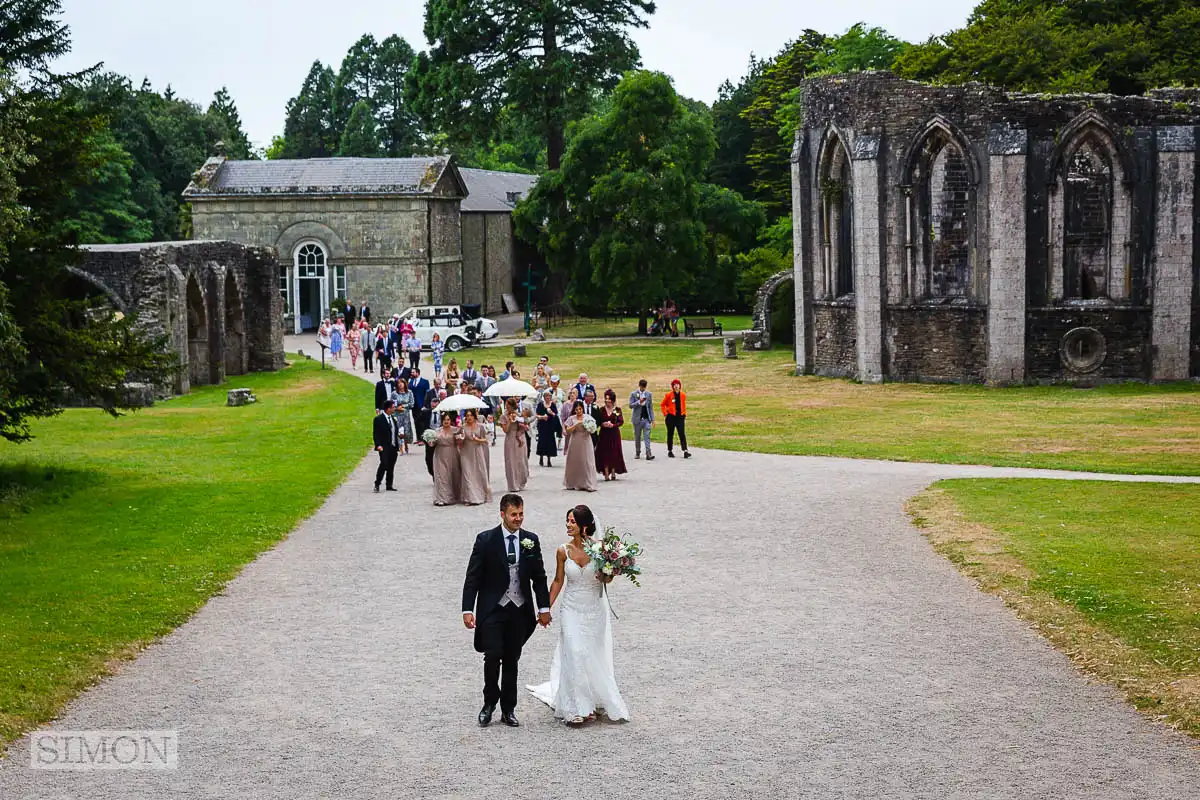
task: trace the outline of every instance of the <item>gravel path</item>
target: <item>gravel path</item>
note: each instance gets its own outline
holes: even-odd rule
[[[646,548],[644,587],[614,586],[616,667],[634,722],[566,729],[535,701],[521,699],[522,729],[476,726],[482,665],[458,616],[462,576],[475,532],[497,523],[496,508],[433,508],[420,454],[399,458],[400,494],[371,494],[374,458],[366,459],[317,514],[252,564],[188,623],[72,704],[54,729],[178,729],[181,767],[174,772],[46,772],[29,769],[24,744],[0,765],[0,798],[259,798],[558,797],[598,793],[623,798],[1057,798],[1196,798],[1200,792],[1200,757],[1187,739],[1147,722],[1105,687],[1088,682],[1053,648],[931,550],[901,511],[905,499],[940,477],[1056,474],[1033,471],[776,456],[697,450],[693,460],[633,461],[627,477],[587,497],[560,490],[561,466],[534,470],[526,500],[527,526],[551,546],[564,539],[562,519],[568,505],[588,501],[601,522],[632,530]],[[522,683],[545,680],[554,634],[539,630],[525,651]]]

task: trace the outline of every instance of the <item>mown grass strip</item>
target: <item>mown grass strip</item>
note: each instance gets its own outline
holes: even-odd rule
[[[197,388],[193,393],[114,420],[95,410],[72,410],[37,425],[33,443],[0,445],[0,744],[53,717],[67,701],[145,645],[180,625],[262,551],[271,547],[322,503],[367,451],[371,387],[356,378],[303,361],[280,372],[238,377],[235,385],[253,388],[259,403],[243,408],[226,408],[226,386]]]
[[[958,480],[941,482],[908,503],[909,512],[935,548],[986,591],[995,594],[1069,656],[1083,671],[1122,690],[1129,702],[1148,715],[1200,738],[1200,486],[1040,480]]]
[[[519,364],[527,378],[538,356],[546,353],[567,387],[585,370],[599,391],[611,385],[624,405],[639,378],[645,377],[659,400],[675,376],[681,378],[688,393],[688,433],[691,446],[756,452],[1148,474],[1200,475],[1200,387],[1193,383],[1161,385],[1119,384],[1086,389],[1058,386],[995,388],[979,386],[908,384],[865,385],[846,380],[796,376],[790,347],[740,354],[737,360],[722,359],[720,341],[632,341],[528,345],[529,356]],[[477,363],[496,363],[500,369],[512,353],[489,349],[472,353]],[[654,431],[654,441],[665,441],[665,427],[660,421]]]

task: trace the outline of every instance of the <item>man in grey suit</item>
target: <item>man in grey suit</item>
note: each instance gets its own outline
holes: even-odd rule
[[[654,419],[652,394],[647,390],[647,381],[643,378],[639,383],[639,388],[631,393],[630,401],[635,447],[635,458],[640,458],[643,438],[645,443],[646,461],[654,460],[651,450],[651,442],[650,435]]]

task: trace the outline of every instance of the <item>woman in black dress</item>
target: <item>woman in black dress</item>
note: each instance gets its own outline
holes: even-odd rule
[[[543,395],[536,408],[537,430],[537,453],[539,457],[539,466],[552,466],[551,458],[558,456],[556,437],[561,429],[561,422],[557,406],[551,393],[548,389]]]

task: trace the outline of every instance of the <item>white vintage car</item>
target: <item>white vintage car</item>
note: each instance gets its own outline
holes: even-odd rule
[[[460,305],[425,306],[411,307],[400,314],[400,319],[411,321],[425,348],[429,348],[433,333],[438,333],[447,351],[456,352],[479,341],[483,341],[498,336],[498,326],[494,321],[486,318],[467,319]]]

